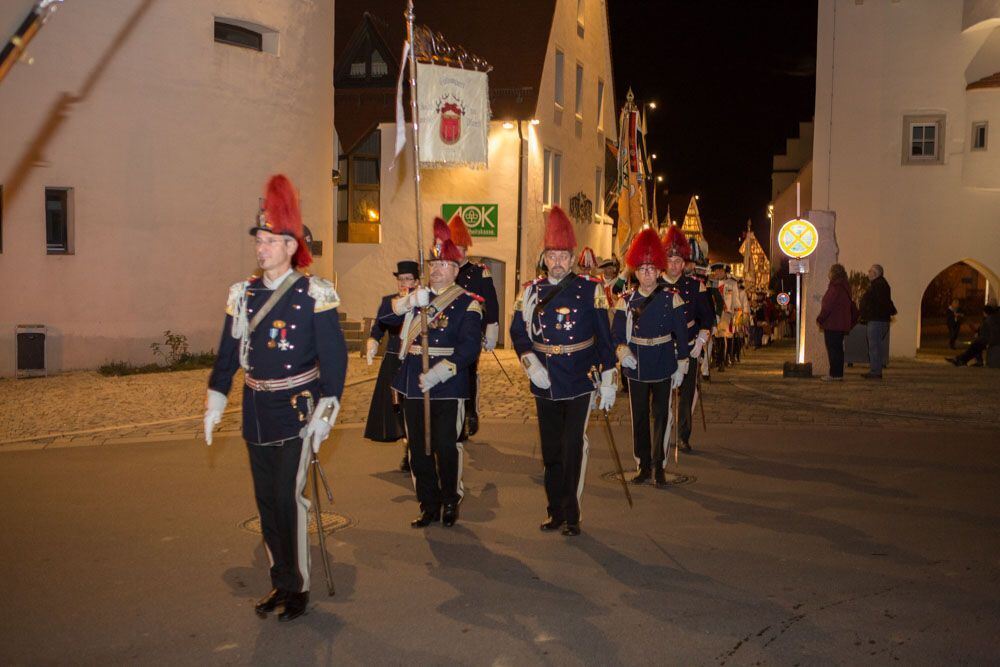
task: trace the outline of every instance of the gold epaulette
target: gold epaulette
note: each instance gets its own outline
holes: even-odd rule
[[[314,276],[309,276],[309,282],[308,295],[315,300],[314,312],[323,312],[338,307],[340,303],[339,297],[332,283],[325,279]]]

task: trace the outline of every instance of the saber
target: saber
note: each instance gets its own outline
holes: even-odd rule
[[[675,464],[678,463],[679,455],[679,398],[679,389],[674,387],[671,391],[671,398],[673,418],[673,424],[674,456]]]
[[[700,372],[696,376],[696,387],[699,399],[698,402],[703,424],[703,430],[707,431],[707,422],[704,407],[704,397]],[[695,369],[697,374],[699,369]]]
[[[324,472],[315,451],[313,451],[311,463],[312,469],[314,513],[322,562],[326,579],[329,597],[335,596],[335,589],[331,573],[329,558],[325,545],[325,538],[321,516],[319,485],[321,477],[328,498],[332,503],[332,494]],[[305,444],[311,447],[311,443]]]
[[[492,355],[500,367],[504,375],[512,387],[514,384],[511,378],[504,367],[495,351],[496,350],[491,350]]]
[[[30,65],[32,61],[25,52],[28,45],[63,0],[38,0],[14,34],[0,50],[0,82],[4,79],[15,63],[20,59]]]
[[[616,466],[616,471],[626,497],[627,503],[631,510],[634,506],[633,501],[625,476],[618,450],[615,442],[608,415],[608,410],[599,410],[603,417],[607,436],[607,441],[611,454]],[[596,367],[592,367],[591,372],[595,385],[599,386],[599,376]]]

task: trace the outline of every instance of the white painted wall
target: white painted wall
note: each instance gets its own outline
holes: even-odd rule
[[[597,0],[586,1],[583,37],[577,34],[577,0],[560,0],[557,4],[536,110],[537,126],[522,120],[525,160],[523,198],[522,283],[534,278],[544,230],[543,180],[545,147],[562,152],[562,206],[568,211],[570,197],[581,190],[593,201],[596,168],[604,168],[605,135],[616,137],[616,114],[605,6]],[[380,297],[396,289],[391,273],[400,259],[416,259],[415,207],[413,200],[412,158],[407,152],[391,170],[395,124],[382,124],[381,204],[382,240],[380,244],[337,243],[334,262],[344,311],[353,319],[374,316]],[[497,239],[475,238],[469,255],[493,257],[506,263],[505,330],[509,325],[518,288],[515,283],[517,204],[518,129],[505,129],[499,120],[490,123],[489,144],[489,166],[487,170],[458,169],[422,170],[422,217],[425,248],[430,246],[431,222],[443,203],[498,203],[501,209]],[[590,245],[598,255],[610,255],[612,226],[593,221],[575,224],[579,248]],[[556,47],[565,52],[564,93],[566,108],[559,112],[554,102],[555,58]],[[582,120],[578,125],[574,114],[575,68],[578,61],[584,65]],[[603,124],[605,132],[597,132],[597,82],[599,77],[605,81]]]
[[[0,87],[0,184],[4,185],[3,253],[0,257],[0,375],[14,372],[13,334],[16,323],[42,323],[49,326],[49,367],[56,370],[91,367],[108,360],[151,361],[149,346],[166,328],[187,335],[194,351],[217,347],[227,286],[254,269],[252,239],[247,235],[268,175],[284,171],[301,191],[305,221],[328,250],[314,268],[320,276],[332,273],[332,116],[333,0],[90,0],[64,3],[31,45],[34,66],[17,65]],[[46,256],[43,188],[50,185],[75,188],[75,255]],[[279,30],[279,52],[270,54],[214,43],[215,15],[250,21]],[[0,26],[19,22],[30,3],[0,3]]]
[[[995,90],[966,90],[968,69],[999,24],[1000,8],[994,3],[929,0],[883,1],[821,0],[819,8],[815,137],[813,156],[813,209],[835,211],[841,263],[849,270],[865,270],[873,263],[883,263],[899,313],[890,337],[893,355],[913,355],[919,342],[920,301],[925,288],[937,273],[955,261],[967,261],[996,283],[1000,262],[1000,164],[995,160],[1000,148],[1000,135],[993,133],[988,155],[974,155],[969,152],[972,121],[996,116],[1000,97]],[[902,166],[903,115],[921,113],[947,114],[943,165]],[[990,65],[980,56],[976,69],[1000,71],[1000,57]],[[963,32],[971,4],[981,21]]]

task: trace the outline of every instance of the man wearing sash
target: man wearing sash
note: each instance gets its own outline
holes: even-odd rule
[[[666,264],[666,253],[655,230],[647,227],[636,236],[624,258],[627,266],[635,272],[639,282],[637,289],[624,293],[617,303],[612,329],[616,352],[629,386],[634,453],[639,469],[632,482],[638,484],[646,483],[654,475],[657,486],[664,485],[665,444],[668,436],[667,417],[671,407],[671,388],[679,387],[688,367],[688,335],[682,298],[657,281]],[[650,431],[650,410],[654,420],[652,439]]]
[[[448,225],[452,241],[459,252],[460,260],[459,273],[454,283],[471,293],[483,298],[482,347],[488,352],[492,352],[497,345],[499,329],[499,306],[497,294],[490,271],[484,264],[468,261],[467,252],[472,245],[472,238],[461,216],[456,212]],[[463,433],[459,440],[464,441],[477,433],[479,426],[478,401],[479,388],[478,357],[470,369],[470,397],[465,402],[465,423]]]
[[[614,404],[617,387],[617,375],[609,325],[607,300],[601,279],[579,276],[570,271],[576,242],[572,224],[560,207],[553,207],[548,215],[544,241],[547,276],[528,283],[515,303],[515,311],[510,330],[511,339],[531,384],[537,410],[549,515],[540,527],[542,531],[562,530],[563,535],[580,535],[580,500],[585,478],[588,449],[586,427],[595,391],[599,395],[598,409],[610,409]],[[596,388],[591,372],[600,372],[600,385]]]
[[[410,523],[413,528],[422,528],[440,520],[445,527],[453,526],[459,517],[459,505],[463,496],[462,473],[464,450],[459,438],[464,422],[464,406],[470,390],[470,368],[477,358],[481,347],[483,300],[455,284],[462,255],[451,240],[447,224],[440,217],[434,220],[434,246],[430,249],[429,272],[430,289],[421,287],[392,301],[393,318],[382,318],[386,324],[402,323],[401,365],[392,387],[404,397],[404,412],[411,469],[421,514]],[[430,366],[427,373],[422,372],[422,341],[419,309],[427,306]],[[425,452],[424,390],[429,391],[431,402],[430,416],[431,454]]]
[[[692,275],[685,275],[685,270],[692,259],[696,244],[682,234],[680,228],[671,225],[663,239],[663,244],[667,257],[667,265],[663,280],[664,288],[682,299],[685,304],[684,310],[690,363],[679,389],[678,426],[678,446],[684,451],[691,452],[690,439],[692,428],[692,419],[699,368],[699,360],[710,338],[715,316],[708,292],[703,282]]]
[[[242,403],[242,432],[247,445],[256,501],[266,550],[271,564],[270,573],[273,590],[255,604],[255,609],[261,616],[283,607],[278,620],[289,621],[305,612],[310,590],[309,547],[307,536],[309,501],[302,496],[309,463],[331,430],[339,410],[347,363],[347,352],[337,313],[339,299],[331,282],[299,273],[313,261],[303,238],[303,228],[296,194],[290,181],[283,175],[272,176],[267,186],[264,209],[250,233],[255,237],[257,262],[261,273],[231,286],[219,351],[208,385],[207,406],[204,421],[206,442],[212,444],[212,430],[220,422],[235,371],[242,366],[245,374]]]

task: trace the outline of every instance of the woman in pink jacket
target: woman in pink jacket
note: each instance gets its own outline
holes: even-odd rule
[[[858,310],[852,298],[850,287],[845,269],[841,264],[835,264],[830,267],[828,288],[823,297],[821,309],[816,321],[823,332],[829,360],[829,374],[820,378],[824,381],[842,381],[844,369],[844,338],[858,321]]]

